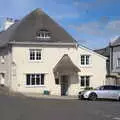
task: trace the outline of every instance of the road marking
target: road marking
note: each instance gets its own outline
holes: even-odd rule
[[[116,117],[112,119],[116,120],[120,120],[120,118],[118,117]]]

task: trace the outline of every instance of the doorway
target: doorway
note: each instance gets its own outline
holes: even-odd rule
[[[68,93],[68,76],[67,75],[63,75],[62,77],[61,75],[61,96],[67,96],[68,95],[67,91]]]

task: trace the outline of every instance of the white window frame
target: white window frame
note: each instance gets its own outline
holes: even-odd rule
[[[117,58],[117,68],[120,68],[120,58]]]
[[[36,49],[32,48],[30,49],[29,50],[29,60],[32,61],[41,61],[42,57],[42,50],[40,49]],[[40,57],[39,55],[40,58],[38,60],[37,53],[39,53],[40,51]],[[33,55],[34,57],[33,58],[35,59],[30,59],[32,58],[31,55],[33,51]]]
[[[27,73],[26,76],[25,86],[28,87],[34,87],[41,86],[45,86],[45,75],[44,73],[29,73],[31,74]],[[30,75],[30,84],[28,86],[27,81],[27,75]],[[32,85],[32,79],[33,79],[32,75],[34,75],[35,79],[35,83],[36,84]],[[40,79],[40,84],[37,84],[37,75],[39,75],[40,76],[39,80]],[[43,84],[41,84],[42,81],[41,80],[41,75],[44,75],[44,77]]]
[[[37,33],[37,38],[44,39],[50,39],[51,37],[49,32],[43,31],[39,31],[39,33]]]
[[[90,87],[90,82],[91,76],[89,75],[84,75],[80,76],[80,87],[86,88],[84,87]],[[81,80],[82,76],[84,79],[84,86],[81,85],[82,78]],[[89,77],[89,86],[86,85],[87,82],[85,81],[87,81],[87,77]]]
[[[91,55],[81,54],[80,57],[80,65],[83,66],[89,66],[91,63]],[[87,64],[87,57],[89,57],[88,62]],[[81,60],[83,59],[82,57],[84,57],[84,59],[84,61]],[[83,62],[83,63],[82,65],[82,61]]]

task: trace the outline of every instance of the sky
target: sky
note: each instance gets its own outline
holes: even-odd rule
[[[111,41],[118,37],[120,34],[120,0],[0,0],[0,26],[2,26],[5,19],[5,18],[10,17],[14,19],[21,19],[26,15],[33,10],[37,8],[40,8],[45,12],[63,27],[71,36],[78,41],[78,43],[92,49],[98,49],[106,47],[109,43]]]

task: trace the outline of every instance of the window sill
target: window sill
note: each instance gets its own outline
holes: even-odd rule
[[[44,61],[40,60],[29,60],[29,63],[42,63]]]
[[[91,68],[93,66],[91,65],[80,65],[81,68]]]
[[[26,88],[36,88],[43,87],[47,87],[44,85],[25,85]]]

